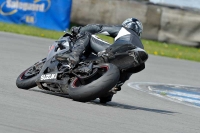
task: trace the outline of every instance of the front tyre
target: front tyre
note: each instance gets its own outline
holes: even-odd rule
[[[96,73],[92,77],[88,77],[86,82],[83,85],[79,79],[77,78],[73,79],[69,86],[68,91],[71,98],[76,101],[85,102],[96,99],[96,98],[100,97],[105,94],[114,87],[117,83],[119,79],[120,75],[119,69],[118,69],[115,65],[106,63],[104,64],[100,64]]]
[[[35,87],[38,85],[35,82],[35,81],[37,78],[37,76],[42,68],[46,60],[46,58],[36,63],[32,66],[27,69],[19,75],[16,81],[16,84],[18,88],[27,90],[31,88]]]

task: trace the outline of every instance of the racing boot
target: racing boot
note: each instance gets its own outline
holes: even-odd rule
[[[84,34],[80,35],[79,33],[78,38],[75,43],[71,51],[73,52],[70,53],[67,51],[63,53],[59,53],[54,57],[61,62],[65,62],[70,63],[74,66],[76,66],[80,61],[80,57],[85,49],[89,46],[89,42],[91,35],[89,34]]]
[[[113,96],[113,93],[108,93],[107,95],[99,98],[100,99],[100,103],[105,104],[106,104],[106,103],[111,101]]]

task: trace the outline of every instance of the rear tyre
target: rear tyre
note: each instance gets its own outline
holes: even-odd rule
[[[119,79],[120,75],[119,69],[115,66],[115,65],[106,63],[104,64],[100,64],[98,69],[97,72],[90,77],[87,77],[86,85],[85,83],[84,86],[78,78],[75,78],[70,84],[68,89],[69,89],[68,91],[71,98],[76,101],[85,102],[92,100],[93,100],[104,95],[116,85]],[[90,82],[87,82],[88,81]]]
[[[35,82],[37,78],[37,76],[42,68],[42,67],[44,64],[46,60],[47,59],[43,59],[43,60],[36,63],[34,63],[36,64],[32,66],[27,69],[19,75],[16,81],[16,85],[18,88],[27,90],[31,88],[35,87],[38,85]]]

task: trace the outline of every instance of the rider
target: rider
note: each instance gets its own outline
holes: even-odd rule
[[[133,61],[134,67],[131,71],[122,73],[125,76],[121,76],[122,78],[122,84],[118,86],[116,90],[121,90],[121,85],[127,80],[128,80],[132,73],[140,71],[144,69],[145,67],[145,62],[148,58],[148,54],[145,52],[144,47],[140,39],[143,29],[142,23],[137,19],[135,18],[128,18],[121,24],[123,25],[112,25],[90,24],[83,27],[72,27],[71,32],[77,36],[77,39],[73,46],[72,51],[71,53],[64,53],[58,54],[56,55],[56,59],[62,62],[69,62],[73,65],[75,66],[80,60],[80,56],[84,54],[85,55],[89,55],[91,52],[98,53],[99,56],[103,55],[107,55],[109,60],[110,53],[117,52],[124,52],[128,50],[132,49],[134,53],[133,56],[134,56]],[[94,38],[94,34],[103,34],[114,38],[114,42],[112,45],[108,45],[108,43],[95,37]]]

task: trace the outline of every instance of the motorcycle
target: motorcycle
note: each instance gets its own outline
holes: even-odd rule
[[[90,58],[85,58],[87,59],[82,58],[80,63],[75,67],[71,67],[71,63],[61,62],[55,59],[55,55],[59,53],[67,52],[71,52],[72,46],[73,48],[73,43],[76,38],[70,33],[65,33],[60,39],[50,46],[49,51],[47,57],[37,62],[19,75],[16,81],[16,84],[18,88],[27,90],[34,87],[38,86],[40,89],[56,93],[69,95],[69,97],[76,101],[85,102],[98,98],[104,102],[108,102],[109,100],[105,101],[104,99],[110,95],[112,95],[111,92],[112,88],[113,88],[120,83],[120,72],[126,69],[115,62],[118,62],[114,59],[113,62],[107,63],[100,63],[96,61],[101,57],[96,55],[92,54]],[[117,56],[124,57],[131,56],[132,53],[129,51],[124,54],[120,54]]]

